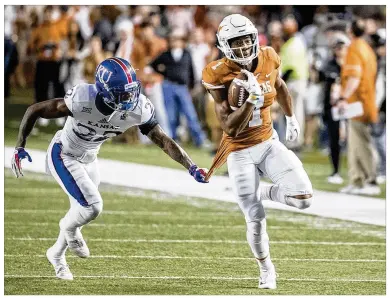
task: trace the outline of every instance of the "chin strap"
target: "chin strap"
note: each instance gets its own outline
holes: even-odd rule
[[[110,116],[107,121],[110,122],[113,117],[117,112],[117,110],[114,110],[112,114]]]

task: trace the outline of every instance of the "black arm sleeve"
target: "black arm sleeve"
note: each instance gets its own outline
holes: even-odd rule
[[[157,119],[155,118],[155,114],[153,114],[149,121],[143,124],[138,126],[140,130],[143,135],[148,135],[148,134],[158,123]]]
[[[288,69],[282,76],[282,79],[286,82],[287,82],[289,78],[293,71],[292,69]]]

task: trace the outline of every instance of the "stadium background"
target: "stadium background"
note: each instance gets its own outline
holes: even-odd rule
[[[143,92],[155,103],[160,123],[171,134],[163,87],[165,79],[153,61],[172,44],[183,44],[191,55],[193,74],[185,83],[191,96],[189,103],[195,107],[196,118],[187,111],[180,111],[177,139],[201,167],[209,167],[222,132],[213,113],[213,101],[201,85],[201,71],[208,62],[223,56],[215,46],[215,34],[222,17],[232,13],[240,13],[249,17],[258,28],[260,45],[271,45],[280,54],[289,36],[299,37],[305,46],[308,76],[304,102],[304,117],[306,126],[301,144],[294,149],[302,160],[315,189],[337,192],[347,183],[346,126],[341,124],[340,137],[342,148],[340,172],[345,182],[341,185],[328,183],[327,178],[333,171],[329,156],[329,138],[324,117],[324,93],[326,84],[322,71],[332,57],[333,45],[344,38],[347,23],[356,16],[365,20],[365,38],[376,51],[378,60],[377,104],[379,109],[385,107],[385,6],[112,6],[8,6],[5,11],[5,146],[14,146],[20,122],[27,106],[37,101],[63,96],[67,89],[80,82],[93,83],[95,67],[104,59],[114,55],[127,59],[138,69],[137,74],[143,85]],[[185,288],[179,281],[145,281],[122,280],[120,285],[113,281],[107,281],[107,287],[97,290],[92,286],[100,283],[98,278],[84,288],[83,280],[77,281],[72,289],[46,279],[38,285],[33,278],[18,278],[25,270],[34,275],[47,275],[50,270],[41,256],[47,241],[33,246],[23,240],[27,237],[55,237],[60,210],[53,210],[53,205],[62,210],[67,209],[67,199],[58,186],[44,176],[28,174],[23,182],[15,181],[6,170],[5,181],[5,247],[6,294],[56,294],[58,289],[63,294],[95,293],[100,294],[255,294],[250,280],[238,280],[226,285],[222,279],[214,282],[200,278],[200,283],[188,281]],[[269,210],[269,215],[272,238],[276,240],[322,240],[363,242],[356,246],[325,247],[318,250],[311,246],[300,246],[301,251],[293,255],[289,245],[280,248],[275,244],[276,266],[280,261],[287,270],[281,272],[283,281],[279,294],[383,294],[385,290],[381,280],[385,275],[384,228],[303,215],[292,217],[291,213]],[[86,230],[86,237],[103,238],[153,237],[181,238],[208,238],[217,239],[210,227],[219,225],[219,238],[242,240],[244,226],[236,206],[226,203],[213,203],[204,200],[172,197],[166,194],[131,192],[102,185],[107,209],[114,209]],[[197,281],[196,275],[208,275],[210,267],[221,274],[249,275],[234,257],[248,257],[247,246],[241,245],[239,249],[232,245],[227,248],[197,244],[190,251],[186,245],[166,244],[157,247],[161,253],[188,256],[188,262],[180,259],[166,264],[136,258],[124,261],[118,260],[108,264],[107,260],[93,259],[89,268],[85,262],[70,259],[77,273],[87,275],[100,266],[96,274],[105,275],[107,270],[114,274],[138,274],[141,267],[144,275],[153,275],[155,266],[165,269],[166,275],[191,275]],[[157,148],[149,143],[135,128],[103,145],[100,156],[104,158],[180,169],[180,165],[170,160]],[[54,121],[39,120],[27,143],[27,148],[45,150],[55,131],[63,125],[65,118]],[[130,253],[134,255],[155,255],[154,246],[129,247],[125,242],[115,247],[113,242],[101,246],[91,241],[91,248],[99,255],[116,254],[124,258]],[[283,142],[284,118],[276,103],[273,110],[274,124]],[[229,260],[200,261],[194,258],[216,258],[222,255],[233,258]],[[300,262],[313,258],[321,264],[314,269],[315,263],[299,263],[291,257],[301,257]],[[303,278],[313,275],[325,281],[320,284]],[[329,258],[340,259],[360,258],[352,261],[318,261]],[[208,212],[226,213],[223,218],[209,216]],[[195,121],[201,127],[201,132],[187,128],[197,124],[188,122]],[[385,199],[386,186],[382,184],[379,199]],[[378,177],[385,177],[385,168],[378,167]],[[26,195],[31,213],[19,211],[26,206]],[[233,225],[230,231],[222,229],[220,220],[226,225]],[[333,276],[341,282],[333,285],[328,276]],[[129,214],[116,213],[119,209],[132,210]],[[385,164],[383,158],[378,154],[379,165]],[[365,281],[363,286],[348,279]],[[225,166],[216,173],[226,175]],[[186,222],[177,214],[188,214]],[[156,217],[141,216],[151,211]],[[293,278],[302,278],[302,282],[297,285]],[[31,258],[24,262],[22,257],[29,254]],[[308,282],[313,282],[316,287],[306,287]],[[189,266],[193,268],[188,273],[183,269]],[[122,224],[128,229],[119,231]],[[169,218],[162,218],[165,210]],[[20,237],[16,244],[12,237]],[[161,282],[167,282],[167,287],[162,286]]]

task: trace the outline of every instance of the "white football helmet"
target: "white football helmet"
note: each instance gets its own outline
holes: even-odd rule
[[[234,61],[240,64],[245,65],[249,64],[254,58],[256,58],[259,52],[258,31],[257,29],[249,19],[239,14],[232,14],[224,18],[220,24],[216,35],[218,40],[219,45],[217,47],[223,52],[227,59]],[[250,35],[252,39],[252,51],[250,56],[244,57],[242,50],[248,47],[231,48],[229,44],[229,40],[242,36],[247,36],[245,35]],[[239,57],[235,54],[234,50],[241,50],[241,57]]]

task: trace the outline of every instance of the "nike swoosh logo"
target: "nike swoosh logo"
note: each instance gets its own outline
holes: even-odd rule
[[[268,78],[272,73],[273,72],[270,73],[265,75],[266,78]]]

